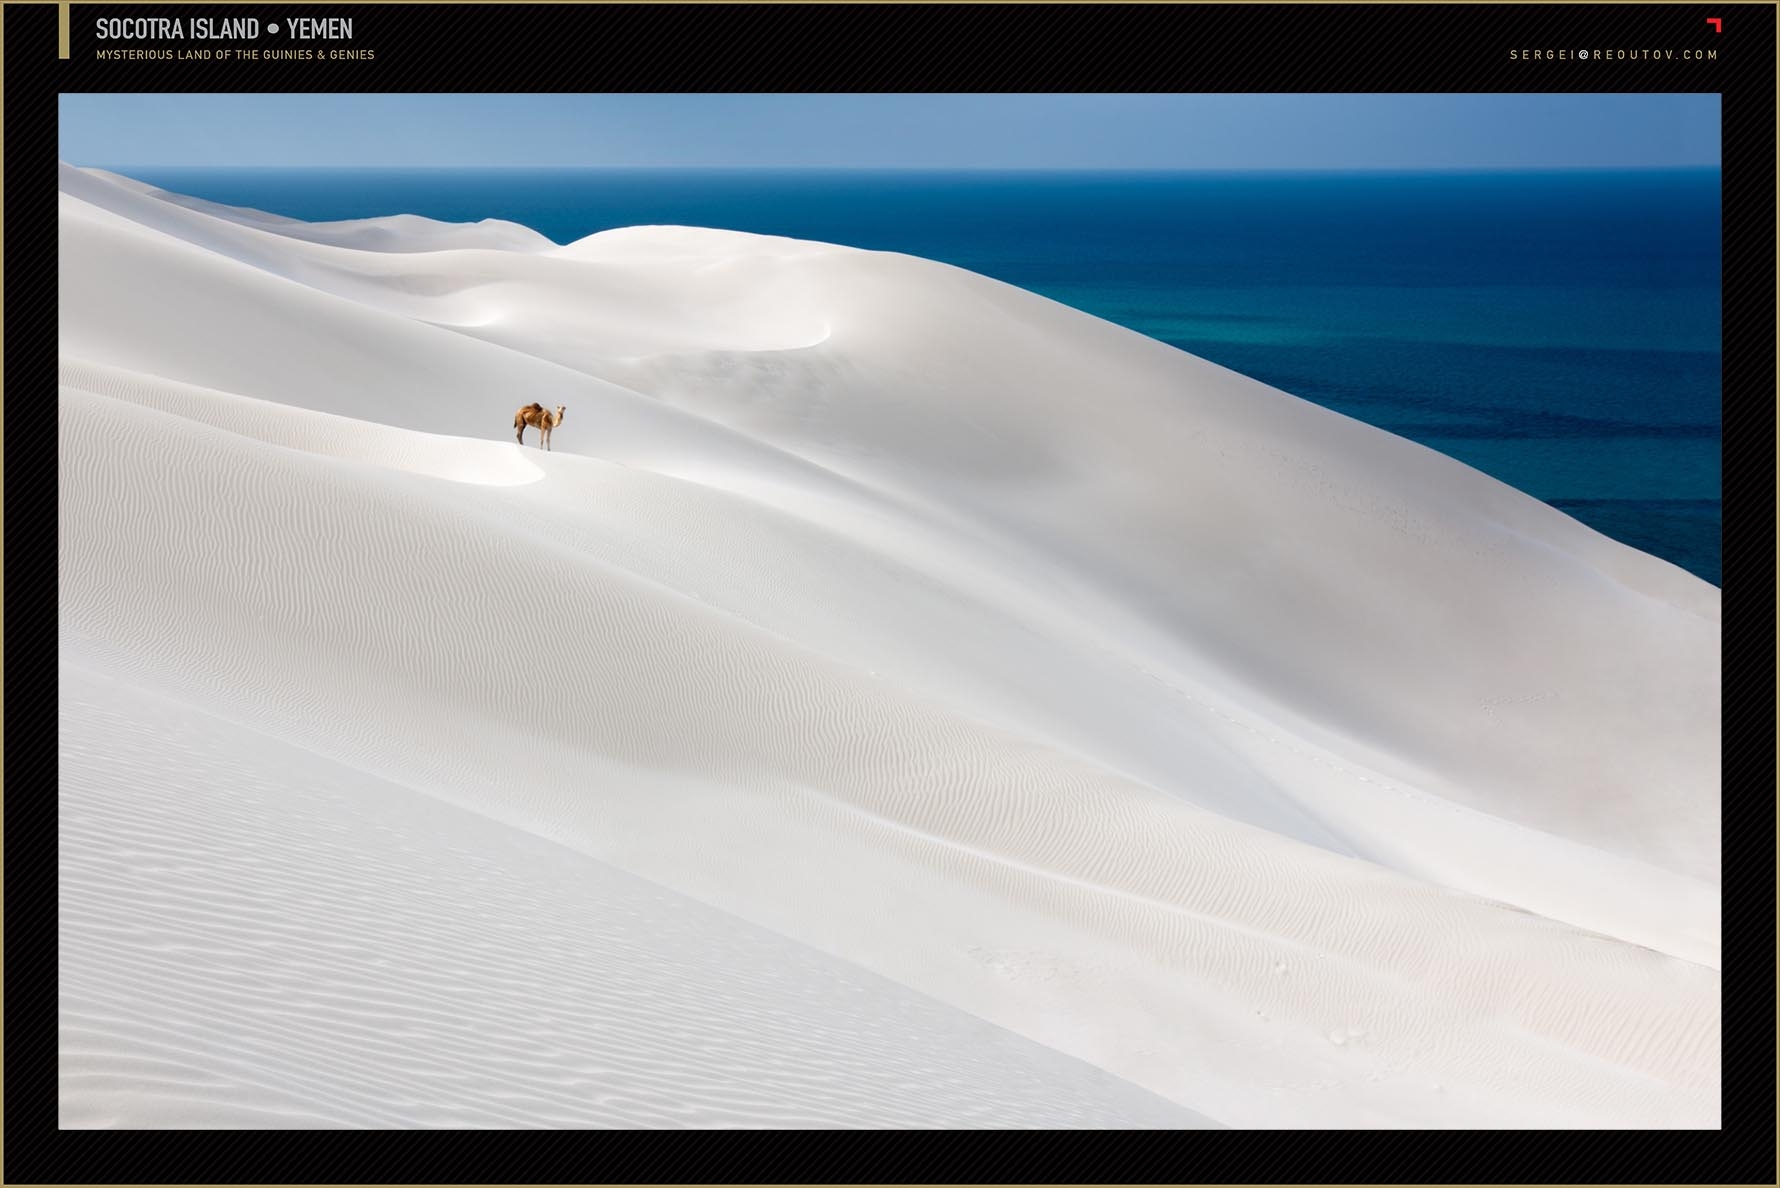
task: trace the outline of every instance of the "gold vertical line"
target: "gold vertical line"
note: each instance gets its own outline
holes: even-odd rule
[[[60,0],[58,6],[59,12],[58,21],[59,55],[61,59],[70,59],[70,27],[71,23],[70,4],[69,0]]]

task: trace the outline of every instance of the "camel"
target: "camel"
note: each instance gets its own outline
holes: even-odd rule
[[[550,449],[550,435],[554,428],[561,423],[567,405],[559,405],[553,413],[536,402],[516,410],[513,422],[518,442],[523,446],[523,434],[526,426],[536,426],[539,430],[539,448]]]

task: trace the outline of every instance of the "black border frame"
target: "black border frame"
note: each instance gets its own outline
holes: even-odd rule
[[[576,1161],[558,1144],[521,1155],[456,1140],[352,1144],[271,1134],[161,1133],[127,1139],[69,1134],[49,1141],[56,1070],[53,889],[54,753],[49,737],[48,651],[15,645],[10,679],[17,739],[7,765],[14,825],[5,849],[13,980],[11,1182],[425,1181],[434,1179],[655,1181],[665,1175],[733,1182],[849,1177],[888,1182],[928,1175],[1057,1181],[1698,1182],[1774,1183],[1773,951],[1773,757],[1772,578],[1775,355],[1775,21],[1773,5],[573,4],[306,4],[305,15],[349,15],[377,61],[274,66],[92,61],[91,19],[142,7],[86,3],[74,9],[71,59],[57,59],[54,5],[5,4],[6,379],[20,409],[54,388],[54,191],[42,178],[54,142],[59,91],[750,90],[1715,91],[1723,95],[1725,908],[1726,912],[1724,1131],[1679,1133],[1286,1133],[1261,1141],[1199,1133],[1187,1147],[1165,1137],[1022,1136],[1014,1142],[939,1131],[914,1144],[889,1135],[823,1135],[802,1143],[709,1132],[675,1139],[633,1135],[584,1148]],[[5,474],[14,512],[7,549],[14,578],[6,619],[29,645],[53,622],[54,456],[18,416]],[[1512,60],[1508,49],[1569,47],[1720,48],[1719,62]],[[284,7],[246,4],[229,14],[270,16]],[[197,6],[172,3],[152,15],[191,15]]]

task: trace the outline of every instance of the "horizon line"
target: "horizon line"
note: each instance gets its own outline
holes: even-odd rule
[[[120,171],[135,169],[283,170],[325,169],[330,170],[499,171],[532,170],[605,172],[765,172],[1035,174],[1165,174],[1234,175],[1238,174],[1331,175],[1378,174],[1396,175],[1521,173],[1526,174],[1631,172],[1654,173],[1723,170],[1722,162],[1666,165],[1631,164],[1518,166],[1512,165],[1303,167],[1085,166],[828,165],[582,164],[406,164],[384,165],[317,163],[291,164],[229,164],[172,162],[78,165],[73,167]]]

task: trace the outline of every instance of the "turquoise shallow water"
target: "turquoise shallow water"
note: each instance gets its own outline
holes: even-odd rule
[[[1602,531],[1717,583],[1720,579],[1720,458],[1719,175],[1716,170],[1549,174],[1105,174],[624,170],[135,170],[134,177],[187,194],[313,220],[412,212],[446,220],[513,219],[564,243],[606,228],[654,222],[713,226],[900,251],[954,263],[1042,293],[1447,453],[1557,506]]]

